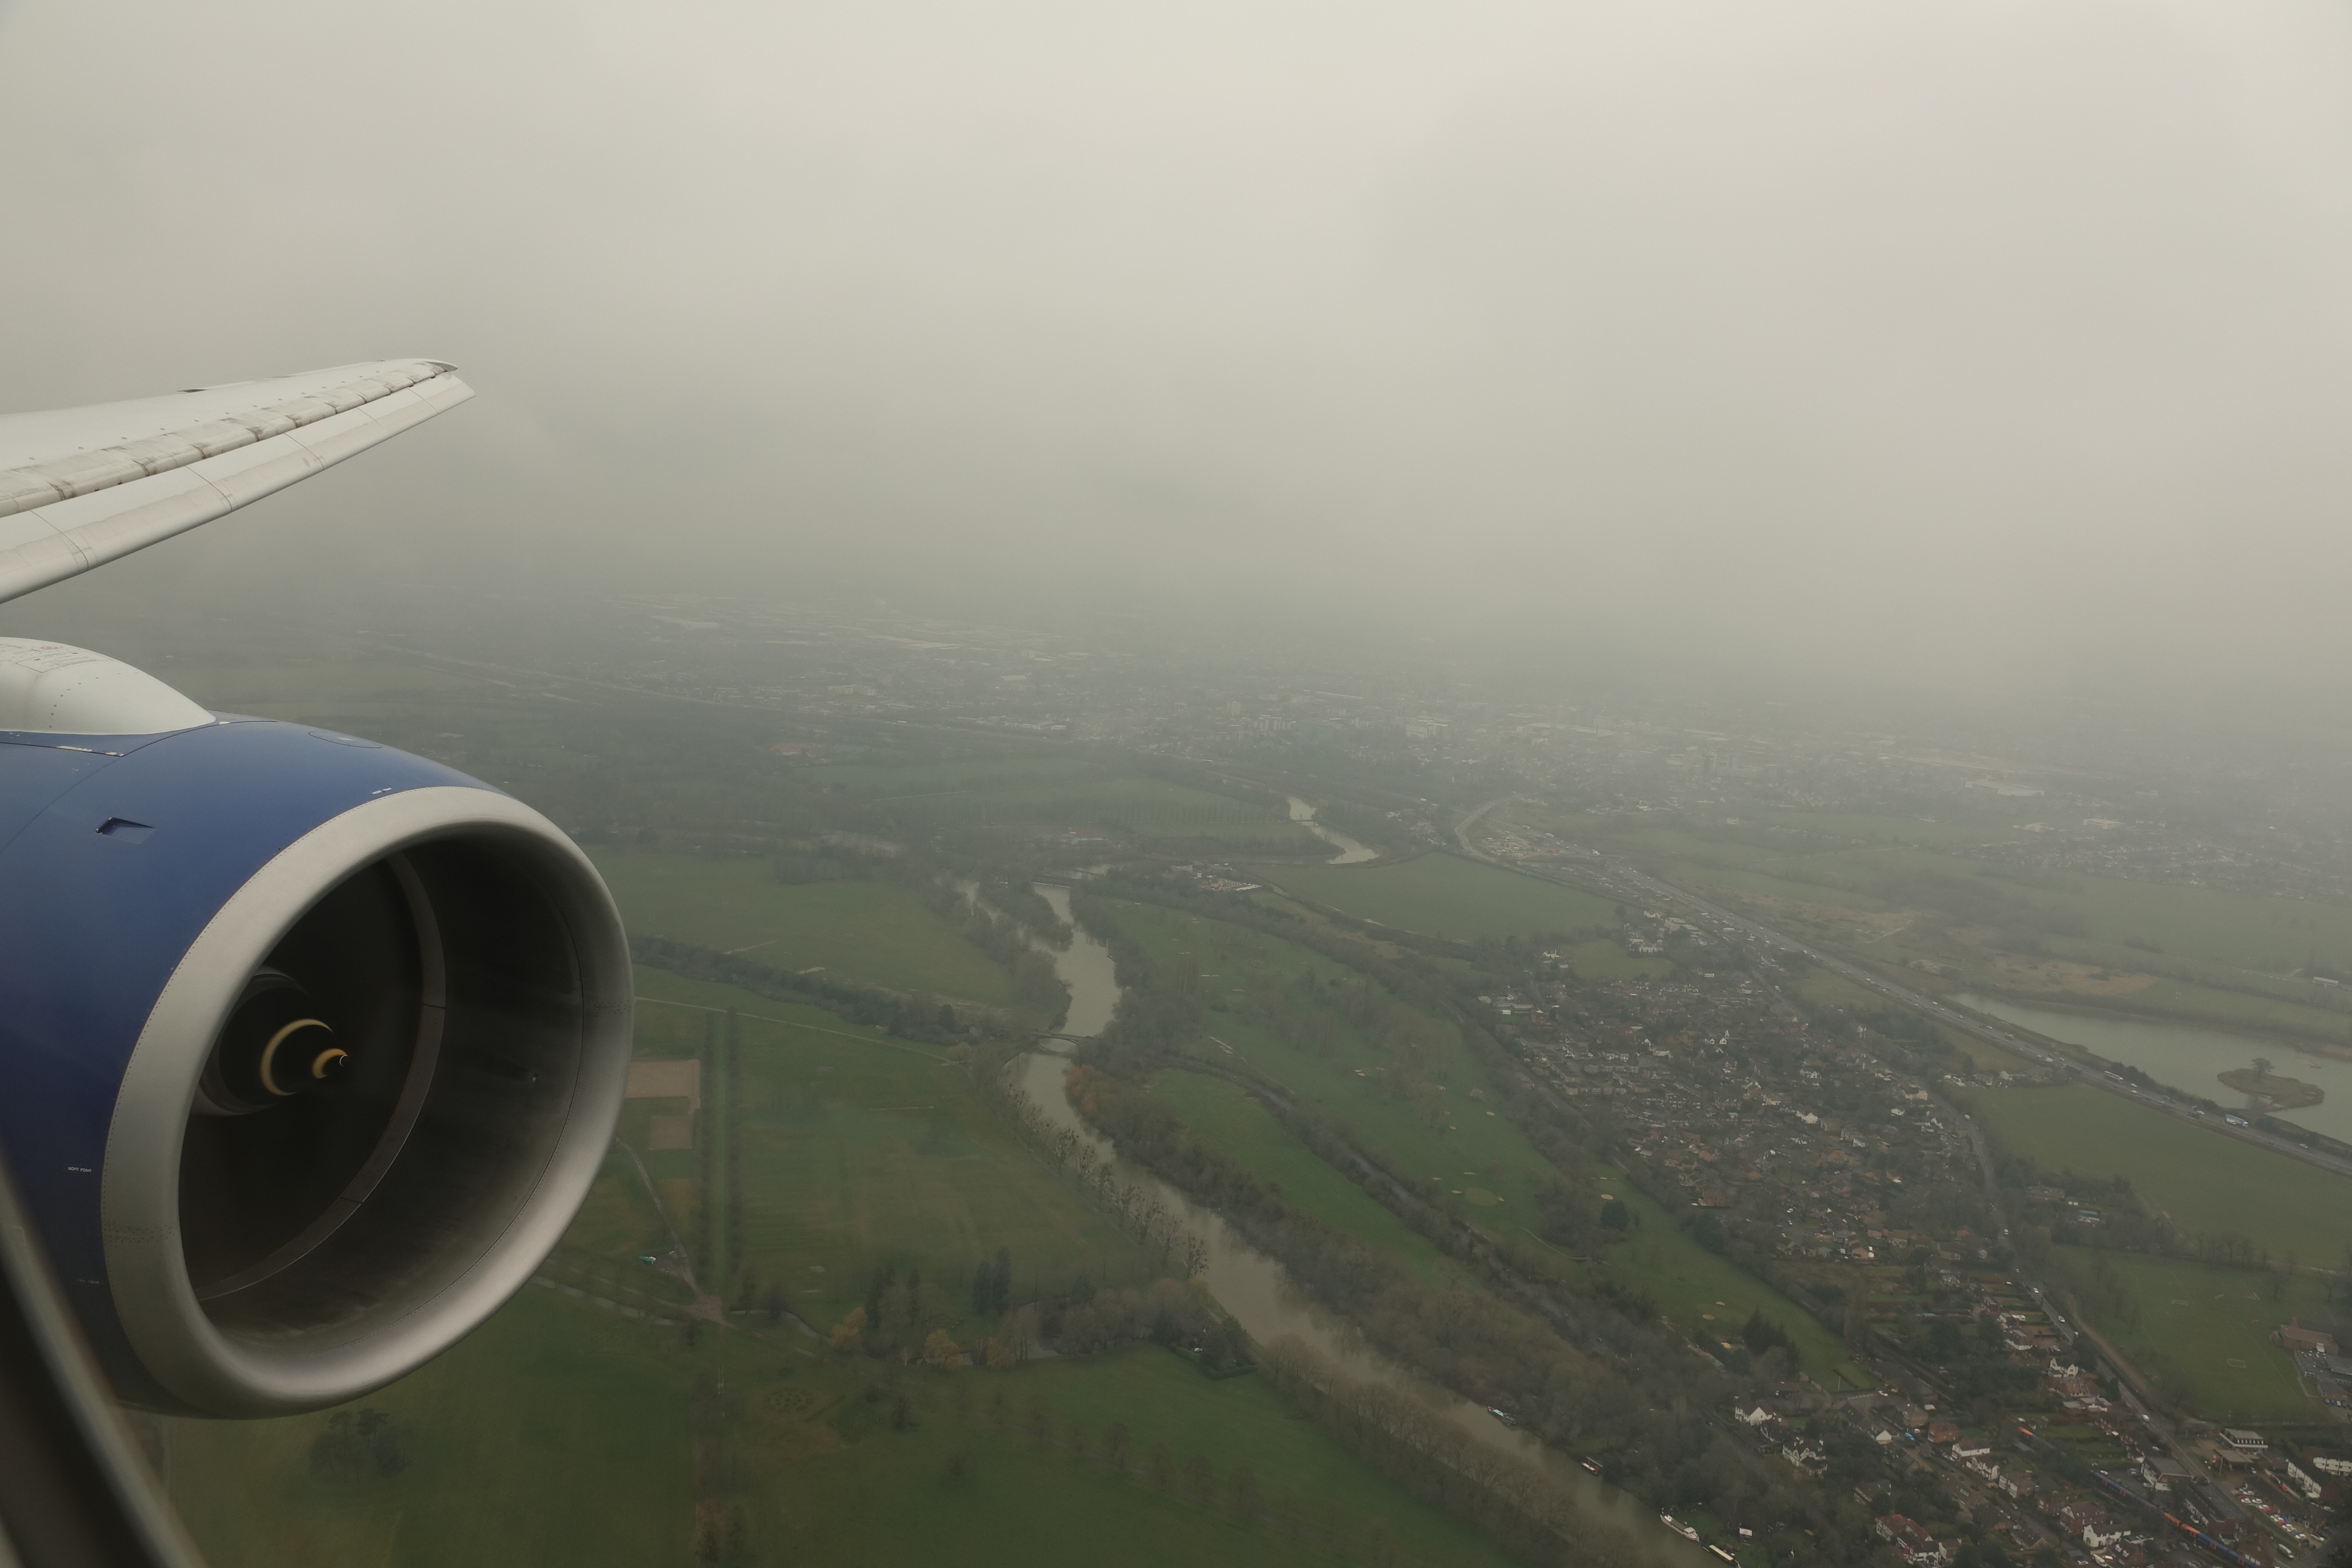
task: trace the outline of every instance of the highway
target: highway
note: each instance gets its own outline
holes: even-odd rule
[[[1979,1016],[1968,1013],[1706,900],[1598,852],[1591,850],[1602,887],[1616,898],[1639,897],[1651,903],[1677,907],[1706,918],[1722,934],[1739,933],[1769,951],[1795,955],[1963,1033],[2102,1089],[2222,1135],[2233,1137],[2336,1174],[2352,1176],[2352,1161],[2311,1149],[2253,1126],[2237,1127],[2169,1095],[2137,1085],[2095,1065],[2058,1052]],[[1455,830],[1465,849],[1478,858],[1503,865],[1469,846],[1468,829],[1508,796],[1484,804],[1459,823]],[[1567,879],[1529,872],[1550,881]]]
[[[1474,858],[1501,864],[1474,846],[1469,837],[1469,831],[1477,821],[1497,806],[1505,804],[1515,797],[1505,796],[1487,801],[1468,813],[1454,825],[1454,833],[1464,853]]]

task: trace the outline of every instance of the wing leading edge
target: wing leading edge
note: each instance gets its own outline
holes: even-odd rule
[[[426,359],[369,363],[110,405],[0,416],[0,602],[46,586],[220,517],[392,437],[474,395],[450,364]]]

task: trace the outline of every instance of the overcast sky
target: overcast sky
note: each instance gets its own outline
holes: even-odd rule
[[[1148,607],[1224,595],[1271,612],[1696,647],[1716,661],[2003,681],[2037,670],[2073,683],[2178,667],[2235,683],[2284,675],[2352,695],[2352,9],[2252,0],[1614,0],[1608,5],[872,0],[838,3],[0,3],[1,407],[44,407],[398,353],[458,361],[478,400],[324,479],[115,571],[137,593],[267,561],[315,577],[549,567],[559,582],[893,595],[1056,594]]]

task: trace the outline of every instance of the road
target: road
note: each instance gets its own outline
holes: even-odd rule
[[[1468,837],[1470,828],[1480,819],[1492,810],[1517,797],[1506,796],[1486,802],[1464,816],[1454,826],[1454,835],[1464,853],[1471,858],[1491,863],[1500,863],[1475,847]]]
[[[1726,934],[1737,932],[1771,951],[1795,955],[1958,1031],[2092,1086],[2210,1131],[2251,1143],[2339,1175],[2352,1176],[2352,1161],[2305,1146],[2252,1126],[2232,1126],[2161,1091],[2143,1088],[2095,1065],[2058,1052],[1980,1016],[1961,1010],[1656,879],[1622,861],[1592,851],[1601,882],[1613,892],[1638,894],[1654,902],[1674,905],[1706,917]],[[1480,818],[1512,796],[1485,803],[1461,821],[1455,830],[1466,851],[1482,859],[1493,858],[1469,847],[1468,830]],[[1566,881],[1539,872],[1528,872],[1548,880]]]

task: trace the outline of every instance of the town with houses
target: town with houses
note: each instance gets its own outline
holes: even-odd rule
[[[1481,997],[1539,1083],[1616,1131],[1623,1174],[1703,1239],[1829,1321],[1845,1321],[1845,1344],[1869,1387],[1809,1365],[1732,1415],[1760,1455],[1851,1489],[1895,1559],[1918,1568],[1958,1561],[1969,1538],[1997,1540],[2014,1559],[2137,1567],[2164,1563],[2315,1563],[2341,1489],[2352,1485],[2352,1446],[2273,1445],[2255,1430],[2165,1423],[2132,1393],[2082,1329],[2052,1306],[2012,1241],[2004,1213],[2061,1211],[2078,1227],[2101,1224],[2100,1209],[2052,1186],[1996,1187],[1949,1089],[1978,1083],[2030,1081],[2036,1075],[1979,1074],[1968,1060],[1796,998],[1790,972],[1766,958],[1672,980],[1578,981],[1557,952],[1541,953],[1522,987]],[[1630,952],[1728,951],[1692,922],[1632,910],[1620,943]],[[2323,1394],[2352,1373],[2330,1335],[2287,1321],[2273,1337]]]

